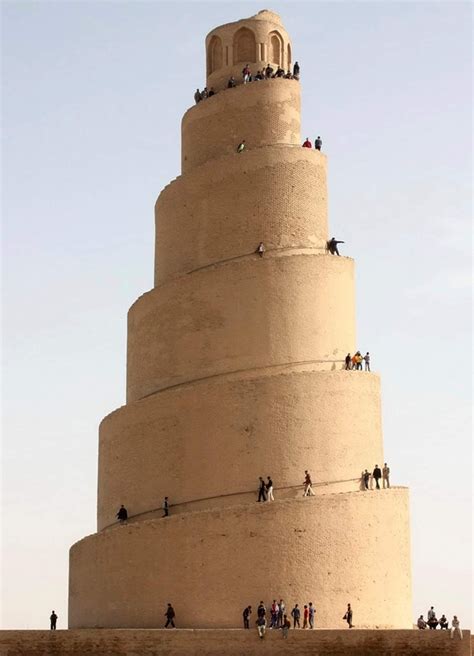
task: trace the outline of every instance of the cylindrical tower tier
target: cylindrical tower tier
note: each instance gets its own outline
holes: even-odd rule
[[[240,257],[254,252],[258,243],[262,241],[268,251],[276,249],[312,249],[316,253],[325,253],[328,237],[327,206],[326,157],[318,151],[304,148],[273,145],[249,150],[238,157],[232,154],[207,162],[169,184],[160,195],[156,203],[155,284],[159,284],[171,276],[192,271],[216,262]]]
[[[238,84],[242,82],[242,70],[248,64],[253,75],[270,63],[275,72],[279,66],[286,71],[292,66],[292,53],[290,40],[278,14],[264,9],[254,16],[214,28],[206,37],[207,88],[212,88],[216,91],[226,88],[229,79],[232,75]]]
[[[284,599],[288,609],[312,601],[316,609],[316,626],[322,628],[344,627],[342,616],[349,601],[354,608],[354,623],[359,628],[408,628],[412,627],[410,580],[410,549],[408,511],[408,491],[404,488],[336,494],[263,504],[248,504],[217,510],[203,511],[138,522],[104,531],[76,543],[71,550],[69,627],[161,627],[167,602],[172,601],[176,611],[177,627],[224,628],[241,626],[241,609],[250,604],[255,607],[260,600]]]
[[[305,469],[310,469],[317,494],[358,489],[361,471],[383,461],[382,449],[379,377],[375,374],[360,374],[350,371],[323,372],[311,370],[311,365],[289,365],[260,371],[217,377],[200,382],[176,387],[127,405],[105,418],[100,427],[98,494],[98,530],[114,523],[117,504],[124,498],[133,520],[161,514],[161,499],[169,494],[173,514],[255,501],[258,477],[272,474],[278,499],[301,497]],[[215,463],[215,453],[219,453],[219,467]]]
[[[269,145],[281,144],[301,146],[300,127],[300,87],[298,81],[282,79],[270,79],[224,91],[200,103],[186,112],[182,121],[182,170],[184,174],[199,165],[227,154],[235,154],[237,147],[243,139],[246,143],[246,148],[251,149]],[[235,184],[247,185],[251,183],[251,179],[235,180]]]
[[[171,386],[220,374],[293,363],[315,363],[323,370],[341,368],[344,356],[355,347],[355,323],[353,261],[347,258],[324,255],[293,254],[288,250],[261,258],[257,255],[205,269],[170,281],[141,296],[129,310],[128,321],[127,403]]]

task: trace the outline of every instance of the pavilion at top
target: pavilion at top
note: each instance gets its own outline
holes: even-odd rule
[[[240,80],[243,68],[248,64],[253,74],[270,64],[273,68],[280,67],[287,71],[292,66],[292,49],[289,36],[284,27],[278,14],[265,9],[248,18],[216,27],[206,36],[206,76],[208,89],[213,88],[218,91],[226,87],[231,75]]]

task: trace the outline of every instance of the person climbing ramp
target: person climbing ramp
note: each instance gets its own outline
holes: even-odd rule
[[[334,255],[334,254],[339,256],[340,254],[337,247],[338,244],[345,243],[344,241],[336,240],[333,236],[330,241],[327,242],[327,247],[330,253]]]
[[[255,252],[255,253],[259,254],[260,257],[263,257],[266,249],[263,243],[264,242],[260,242]]]

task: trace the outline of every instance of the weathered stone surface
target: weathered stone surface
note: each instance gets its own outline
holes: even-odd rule
[[[340,630],[290,631],[288,639],[283,641],[280,631],[268,631],[263,641],[259,640],[255,631],[233,630],[85,630],[53,631],[0,631],[0,656],[260,656],[265,653],[274,656],[471,656],[470,633],[464,630],[464,639],[451,639],[448,632],[405,630],[392,631]]]
[[[296,602],[301,606],[312,600],[316,609],[316,627],[344,628],[342,617],[349,600],[354,608],[354,624],[358,627],[408,628],[412,626],[411,609],[405,602],[411,596],[409,560],[408,490],[399,488],[389,490],[333,494],[260,504],[253,501],[243,505],[180,514],[163,519],[144,520],[104,530],[77,543],[71,549],[69,626],[73,628],[88,627],[155,627],[165,612],[167,602],[171,602],[176,610],[179,626],[189,628],[240,627],[242,608],[250,604],[255,608],[261,599],[268,605],[273,598],[283,598],[289,611]]]

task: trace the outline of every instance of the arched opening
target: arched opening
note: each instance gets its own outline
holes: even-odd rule
[[[233,63],[236,64],[240,62],[246,63],[256,62],[256,42],[254,33],[250,29],[243,27],[235,33],[233,44]]]
[[[283,44],[281,36],[277,32],[273,32],[270,34],[269,55],[269,60],[273,63],[277,64],[280,66],[283,64],[282,60]]]
[[[223,48],[221,39],[215,35],[211,38],[208,49],[208,58],[207,67],[208,75],[221,68],[223,63]]]
[[[287,69],[289,70],[291,66],[292,56],[291,51],[291,47],[289,43],[288,42],[287,51]]]

